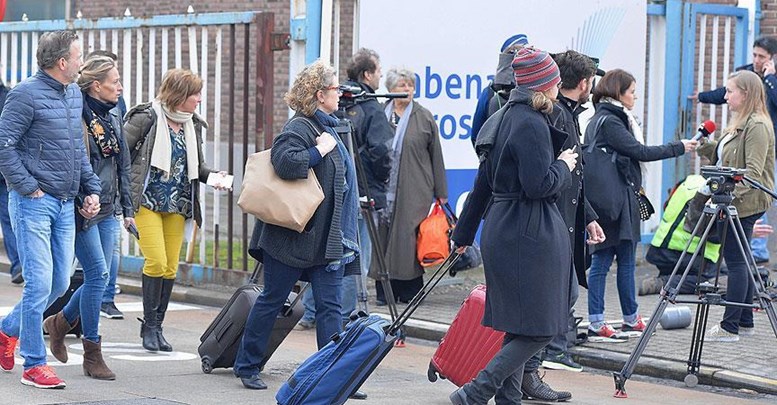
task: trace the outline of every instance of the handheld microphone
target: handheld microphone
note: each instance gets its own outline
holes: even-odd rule
[[[711,120],[707,120],[700,124],[695,135],[690,139],[694,141],[698,141],[702,137],[707,137],[711,134],[715,132],[716,128],[716,124]]]

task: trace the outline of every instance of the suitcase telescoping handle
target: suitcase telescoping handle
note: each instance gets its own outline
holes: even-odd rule
[[[445,260],[433,274],[417,294],[411,300],[404,310],[392,323],[387,329],[386,333],[392,335],[396,333],[412,315],[424,300],[444,277],[459,258],[460,254],[453,250]]]
[[[302,299],[303,295],[308,288],[310,287],[310,282],[306,282],[302,287],[295,298],[290,304],[287,310],[285,311],[283,315],[284,317],[288,317],[292,312],[295,305]]]
[[[257,261],[257,262],[250,277],[248,281],[249,284],[258,284],[258,277],[262,270],[262,263]]]

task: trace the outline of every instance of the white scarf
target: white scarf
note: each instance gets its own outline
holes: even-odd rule
[[[627,115],[631,132],[635,138],[641,145],[645,145],[644,134],[642,130],[641,125],[630,109],[627,108],[619,101],[609,97],[604,97],[600,101],[614,105],[623,109],[624,113]],[[640,167],[642,178],[646,178],[647,172],[647,166],[645,162],[639,161]]]
[[[167,123],[166,124],[166,117],[172,121],[183,125],[187,162],[187,179],[192,180],[199,178],[199,165],[198,148],[196,136],[192,118],[196,114],[173,111],[169,111],[158,99],[152,100],[152,108],[156,114],[157,120],[155,139],[151,157],[151,165],[164,172],[165,177],[169,176],[170,172],[172,156],[172,145]]]

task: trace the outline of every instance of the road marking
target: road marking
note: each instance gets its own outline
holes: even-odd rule
[[[135,302],[129,302],[115,303],[118,309],[123,312],[143,312],[142,301],[137,301]],[[194,306],[183,304],[171,302],[168,307],[167,311],[172,311],[195,310],[201,309],[201,307]],[[14,306],[0,306],[0,316],[6,316],[10,313]]]

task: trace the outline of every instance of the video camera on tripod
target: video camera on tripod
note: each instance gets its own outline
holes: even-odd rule
[[[408,93],[384,93],[386,94],[369,93],[360,87],[345,84],[341,84],[338,89],[341,93],[340,100],[339,109],[346,109],[351,106],[367,100],[367,99],[382,98],[392,99],[399,98],[408,98]]]
[[[736,184],[742,182],[745,178],[747,171],[746,169],[742,169],[726,167],[710,166],[701,166],[701,175],[707,179],[707,184],[713,194],[729,194],[733,192]]]

